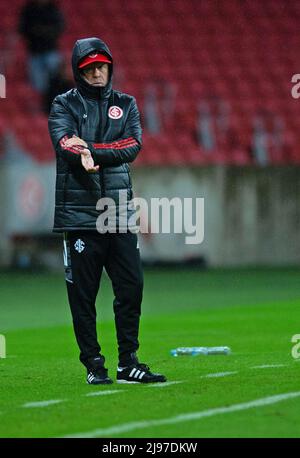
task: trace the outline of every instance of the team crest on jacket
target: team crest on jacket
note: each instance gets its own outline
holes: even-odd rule
[[[120,107],[116,106],[112,106],[109,108],[108,115],[111,119],[120,119],[123,115],[123,111]]]
[[[80,239],[78,239],[74,245],[75,250],[79,252],[77,253],[81,253],[85,248],[85,243]]]

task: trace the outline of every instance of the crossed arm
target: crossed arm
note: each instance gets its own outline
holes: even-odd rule
[[[49,129],[51,138],[56,151],[59,146],[59,153],[69,162],[83,166],[87,172],[95,172],[99,170],[99,166],[115,166],[127,162],[132,162],[136,157],[141,147],[141,130],[139,113],[134,98],[131,104],[124,131],[121,138],[109,143],[98,143],[88,142],[78,136],[77,124],[74,118],[58,97],[53,103],[49,119]]]
[[[99,165],[95,165],[94,160],[89,149],[87,144],[84,140],[80,138],[73,134],[72,138],[64,137],[60,142],[61,147],[63,150],[67,150],[76,154],[80,155],[81,164],[85,169],[88,173],[96,173],[99,169]]]

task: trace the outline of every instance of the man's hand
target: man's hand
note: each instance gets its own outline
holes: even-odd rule
[[[89,150],[84,148],[80,151],[81,157],[81,161],[82,165],[88,173],[94,173],[98,171],[99,169],[99,165],[95,166],[94,161],[91,154]]]
[[[68,147],[83,147],[87,148],[88,145],[87,144],[84,140],[74,135],[73,134],[72,138],[66,140],[65,142],[65,146]]]
[[[81,161],[82,165],[87,172],[90,173],[94,173],[98,171],[99,169],[99,165],[95,166],[94,161],[89,150],[87,148],[87,143],[82,139],[74,135],[73,134],[72,138],[66,140],[64,144],[65,147],[71,147],[77,150],[81,155]]]

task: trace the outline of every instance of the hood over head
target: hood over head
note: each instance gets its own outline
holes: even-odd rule
[[[99,38],[91,37],[93,38],[86,38],[78,40],[75,43],[72,54],[72,66],[74,78],[78,89],[83,96],[94,99],[105,99],[109,98],[112,88],[113,62],[113,58],[107,45]],[[87,82],[83,77],[78,66],[80,62],[87,56],[96,52],[108,56],[108,59],[112,62],[108,64],[109,66],[109,79],[107,85],[104,87],[94,87]]]

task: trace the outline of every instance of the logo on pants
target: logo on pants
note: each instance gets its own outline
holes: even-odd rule
[[[85,243],[80,239],[79,239],[75,242],[74,246],[75,250],[79,252],[80,254],[85,248]]]

